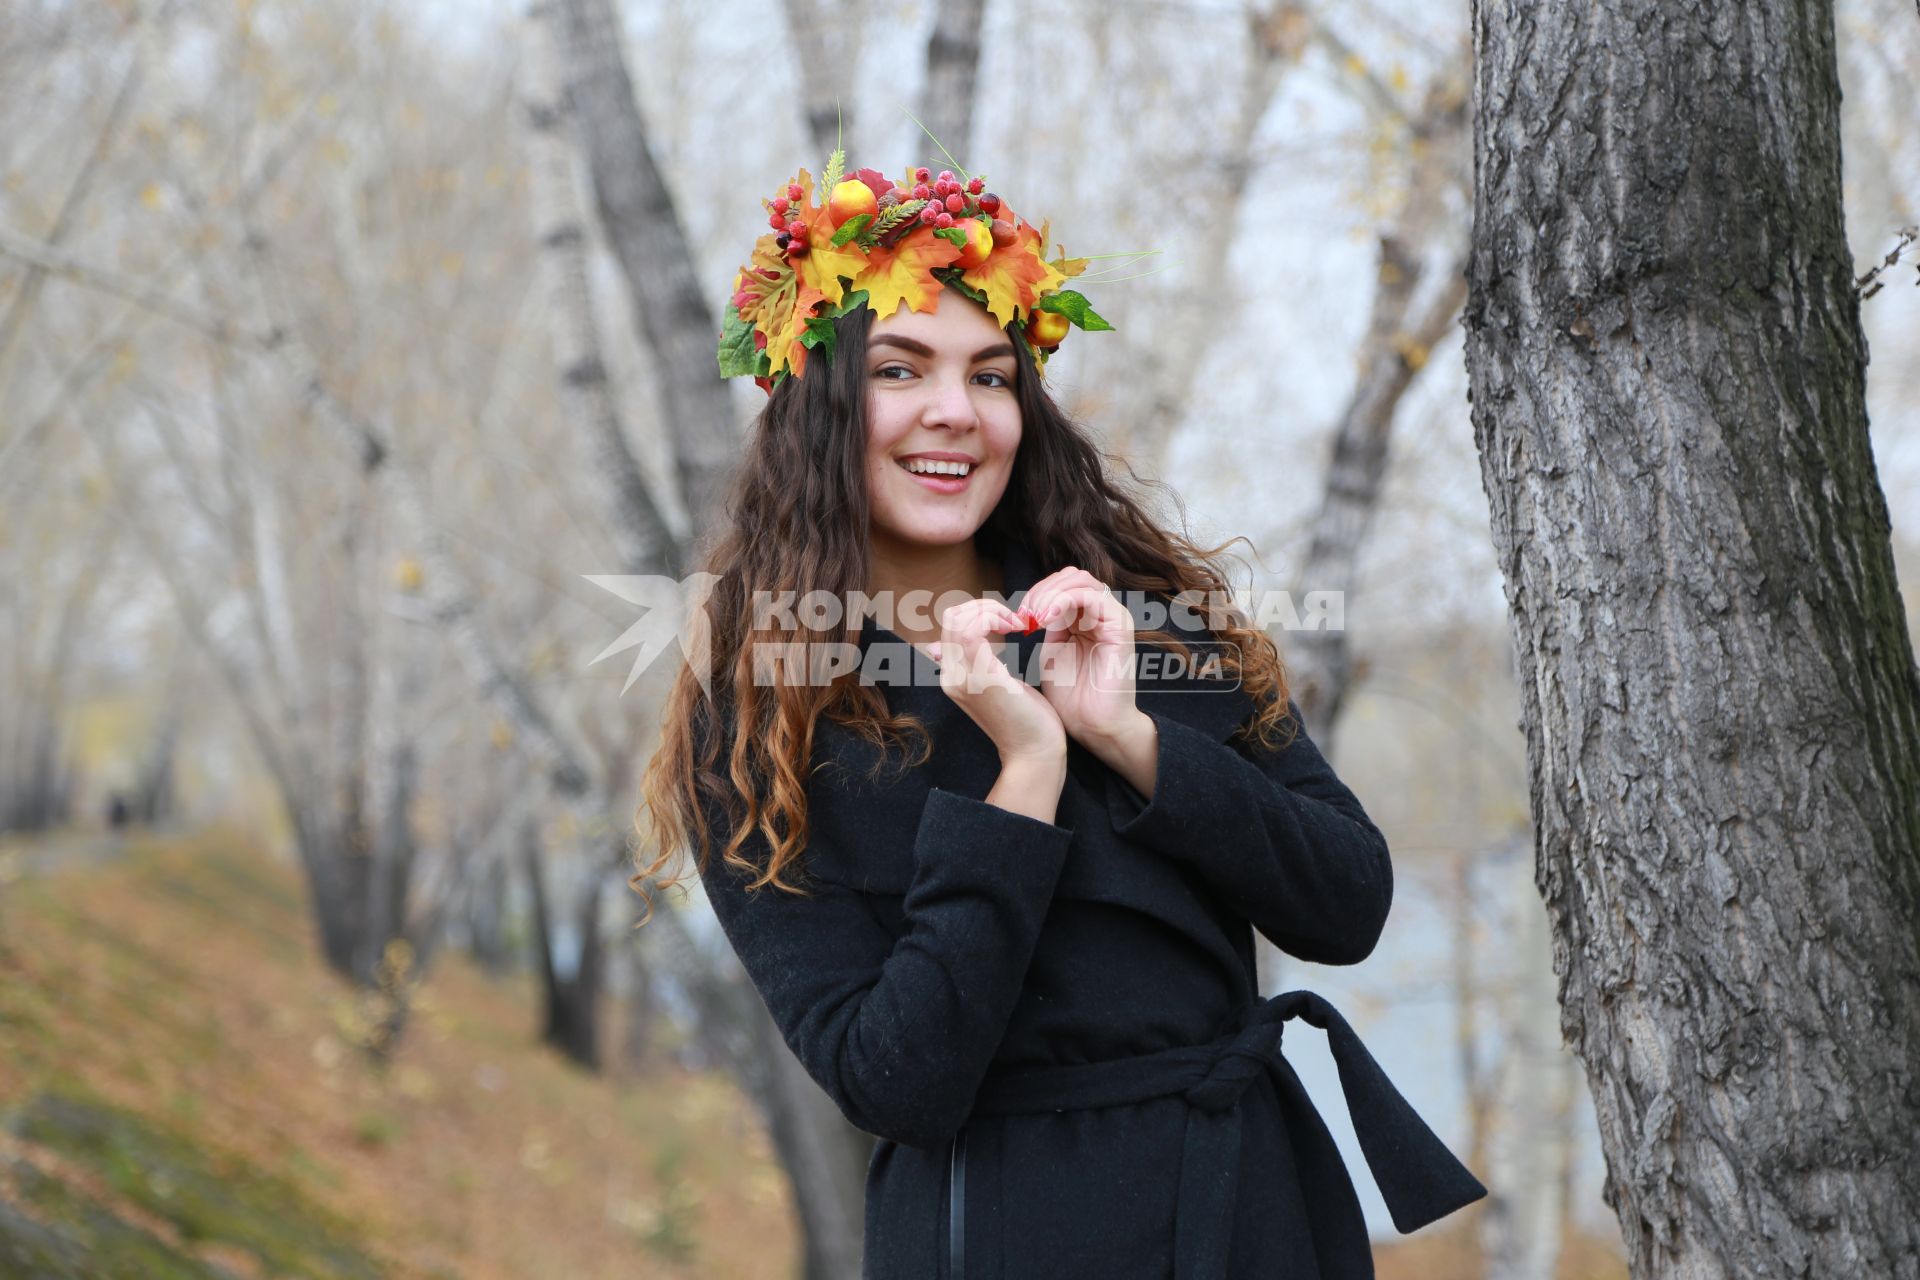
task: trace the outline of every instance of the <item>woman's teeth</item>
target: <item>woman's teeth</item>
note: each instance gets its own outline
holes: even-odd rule
[[[902,460],[902,465],[911,472],[918,474],[957,476],[965,477],[973,467],[968,463],[921,459]]]

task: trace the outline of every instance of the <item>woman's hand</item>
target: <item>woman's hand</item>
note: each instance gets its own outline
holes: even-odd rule
[[[1135,697],[1135,619],[1107,585],[1086,571],[1069,565],[1030,587],[1024,600],[1025,612],[1047,628],[1041,655],[1041,691],[1070,736],[1097,751],[1129,735],[1141,716]]]
[[[984,731],[997,748],[1003,761],[1018,759],[1049,760],[1065,759],[1066,731],[1057,712],[1041,692],[1013,675],[994,652],[990,636],[1025,629],[1026,623],[1004,603],[980,597],[949,608],[942,618],[942,640],[929,646],[929,653],[939,665],[942,689]]]

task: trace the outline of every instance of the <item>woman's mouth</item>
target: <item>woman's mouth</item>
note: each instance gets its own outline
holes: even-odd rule
[[[940,494],[958,494],[965,490],[974,471],[978,470],[978,464],[938,462],[921,459],[897,459],[897,465],[924,488]],[[917,471],[908,466],[909,462],[922,469]]]

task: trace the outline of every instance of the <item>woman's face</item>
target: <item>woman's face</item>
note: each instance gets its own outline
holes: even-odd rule
[[[867,456],[874,536],[917,545],[949,546],[973,537],[1004,494],[1022,432],[1022,416],[1014,387],[1019,368],[1011,340],[984,307],[949,287],[938,293],[935,312],[915,312],[904,306],[871,326],[866,355],[865,380],[870,429]],[[966,474],[915,475],[906,468],[907,459],[962,460]]]

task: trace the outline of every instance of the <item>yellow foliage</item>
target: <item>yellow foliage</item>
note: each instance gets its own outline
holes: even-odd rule
[[[931,273],[934,268],[951,265],[961,252],[959,247],[933,233],[933,228],[924,225],[907,234],[893,248],[876,247],[863,259],[862,269],[853,279],[853,288],[868,292],[868,304],[881,319],[891,317],[904,302],[911,311],[934,311],[939,285]],[[1012,322],[1010,312],[1003,323]]]
[[[122,343],[116,351],[110,369],[108,380],[111,385],[117,385],[126,381],[137,369],[140,363],[137,349],[130,343]]]

